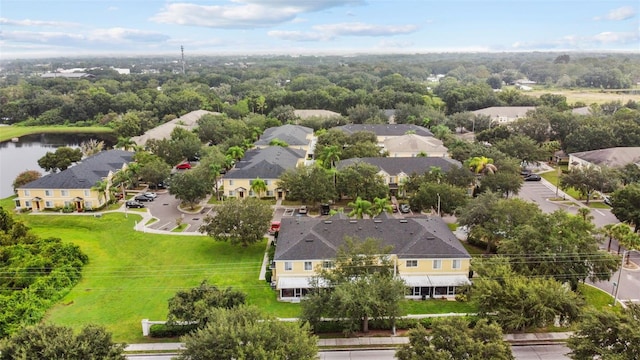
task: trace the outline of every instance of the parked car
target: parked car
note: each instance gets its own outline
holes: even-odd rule
[[[393,213],[397,213],[398,211],[398,206],[395,203],[391,204],[391,205]]]
[[[196,162],[200,161],[200,157],[197,153],[196,155],[194,155],[188,158],[188,161],[191,162]]]
[[[604,204],[609,205],[607,206],[612,206],[611,198],[608,196],[604,196],[603,200]]]
[[[321,205],[321,215],[329,215],[331,210],[329,204],[324,203],[322,204]]]
[[[298,210],[299,213],[302,214],[306,214],[308,213],[308,209],[306,205],[302,205]]]
[[[409,204],[401,204],[400,207],[400,212],[403,213],[407,213],[411,212],[411,209]]]
[[[133,200],[129,200],[127,201],[126,202],[126,207],[129,208],[144,208],[144,204],[141,203],[137,201]]]
[[[146,192],[141,195],[144,195],[146,197],[153,199],[155,199],[157,197],[157,193],[151,192]]]
[[[179,164],[176,167],[176,169],[191,169],[191,165],[187,162]]]
[[[522,170],[521,168],[520,174],[525,177],[531,175],[532,173],[533,172],[529,169],[523,168]]]
[[[141,202],[147,202],[152,201],[155,199],[153,198],[148,197],[143,194],[140,194],[134,197],[135,202],[136,201]]]
[[[524,181],[541,181],[541,176],[537,174],[534,173],[529,175],[524,178]]]

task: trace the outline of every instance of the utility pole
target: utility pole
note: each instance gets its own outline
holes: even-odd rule
[[[181,45],[181,55],[182,71],[183,76],[185,73],[185,68],[184,51],[184,46]]]
[[[439,193],[437,193],[437,200],[438,198],[437,205],[437,212],[438,216],[441,216],[441,199]]]

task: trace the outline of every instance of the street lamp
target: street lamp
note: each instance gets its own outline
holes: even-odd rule
[[[440,215],[441,203],[441,199],[439,193],[437,193],[437,200],[438,198],[437,205],[437,213],[439,217]]]
[[[622,257],[622,261],[619,272],[617,280],[617,282],[614,282],[614,298],[613,305],[614,307],[616,303],[618,298],[618,291],[620,287],[621,275],[624,268],[624,262],[625,258],[630,251],[631,250],[624,250],[623,253]]]

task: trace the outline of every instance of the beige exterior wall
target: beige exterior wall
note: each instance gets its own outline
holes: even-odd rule
[[[470,259],[399,259],[397,261],[398,270],[399,274],[410,275],[468,275],[470,267]],[[408,261],[415,261],[417,266],[413,267],[407,267]],[[435,268],[434,264],[436,260],[439,261],[439,268]],[[454,262],[457,260],[458,264],[458,268],[453,268]]]
[[[470,259],[466,258],[461,259],[399,259],[393,254],[390,259],[397,264],[397,270],[399,274],[408,275],[462,275],[467,276],[470,269]],[[272,274],[272,279],[276,281],[279,276],[292,277],[308,277],[316,275],[316,270],[322,266],[324,260],[292,260],[290,261],[275,261],[275,267]],[[417,267],[407,267],[407,260],[417,260]],[[305,270],[305,261],[311,261],[311,270]],[[440,268],[434,269],[434,260],[440,260]],[[291,270],[285,270],[285,263],[291,263]],[[454,260],[459,261],[459,268],[453,268]]]
[[[49,209],[61,208],[68,205],[76,209],[93,209],[98,208],[106,204],[108,198],[102,197],[98,194],[98,191],[87,189],[18,189],[19,208],[30,208],[35,211]],[[39,197],[41,200],[34,200]]]
[[[233,179],[223,179],[224,195],[228,197],[238,198],[243,197],[253,197],[258,195],[250,191],[251,187],[250,183],[252,179]],[[278,188],[276,184],[279,179],[261,179],[267,182],[267,192],[261,194],[262,197],[278,197]],[[240,191],[244,191],[244,193],[241,197]],[[282,195],[284,198],[284,193]]]

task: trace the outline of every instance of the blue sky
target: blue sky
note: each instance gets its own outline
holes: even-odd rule
[[[54,56],[129,55],[179,54],[180,46],[184,46],[186,57],[190,54],[320,54],[461,52],[544,51],[627,51],[640,52],[640,1],[590,0],[465,0],[208,0],[161,1],[146,0],[0,0],[0,59]]]

